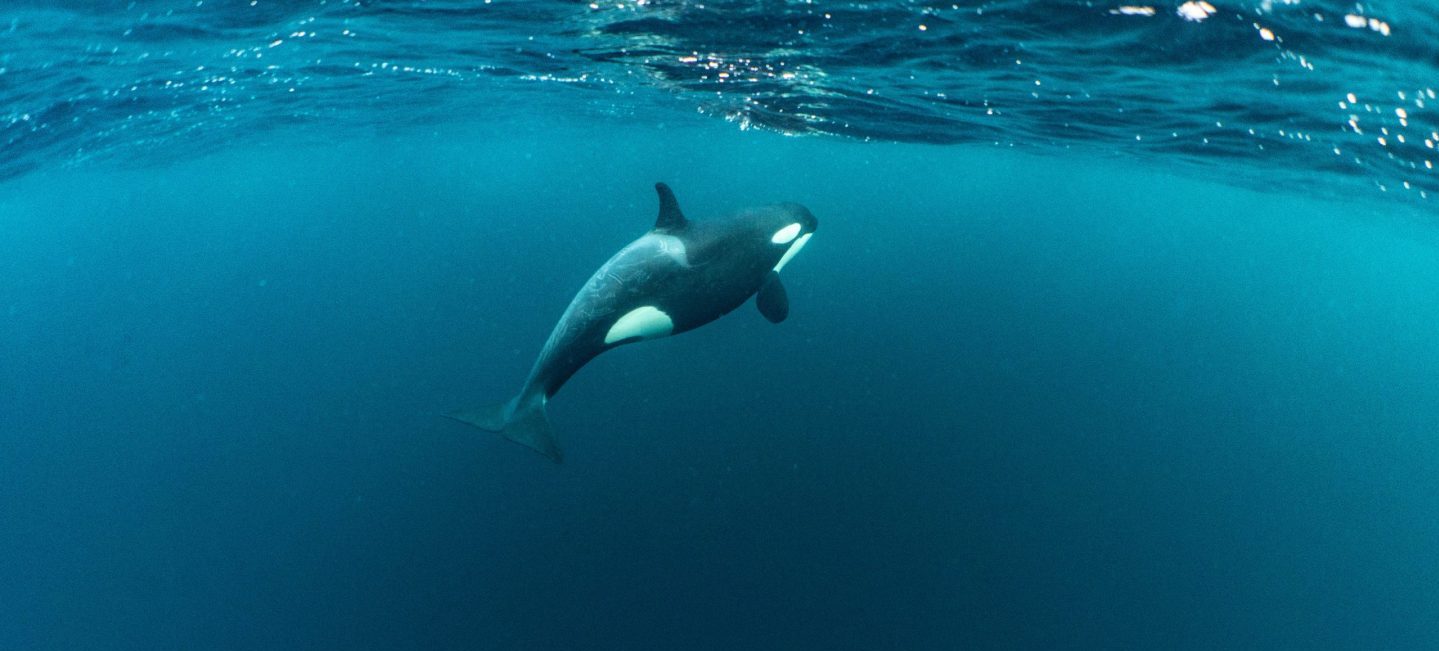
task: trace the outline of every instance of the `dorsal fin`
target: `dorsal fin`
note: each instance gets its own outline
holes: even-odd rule
[[[655,188],[659,198],[659,211],[655,226],[655,230],[675,230],[683,228],[688,222],[680,209],[673,192],[664,182],[656,183]]]

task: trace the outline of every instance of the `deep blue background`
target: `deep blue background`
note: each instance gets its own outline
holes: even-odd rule
[[[1425,218],[1382,203],[1328,203],[1234,189],[1083,156],[1030,158],[994,149],[883,145],[786,138],[707,124],[643,130],[512,122],[309,149],[254,141],[197,161],[146,171],[32,174],[0,189],[0,648],[946,649],[969,646],[1418,648],[1439,645],[1439,237]],[[621,349],[590,364],[550,404],[568,460],[563,466],[438,414],[513,394],[560,311],[592,270],[653,222],[653,181],[669,181],[692,219],[771,200],[802,201],[821,219],[819,235],[786,271],[791,320],[772,327],[749,306],[696,333]]]

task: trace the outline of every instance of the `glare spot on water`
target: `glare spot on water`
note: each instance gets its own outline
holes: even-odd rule
[[[1124,5],[1110,11],[1110,13],[1119,15],[1152,17],[1157,14],[1155,8],[1151,6],[1144,6]]]
[[[1200,22],[1208,18],[1217,11],[1215,7],[1206,1],[1195,2],[1191,0],[1184,3],[1178,7],[1177,12],[1180,16],[1189,21],[1196,22]]]

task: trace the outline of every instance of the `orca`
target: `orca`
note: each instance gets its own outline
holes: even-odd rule
[[[615,254],[589,278],[560,317],[519,393],[505,403],[449,413],[448,417],[503,436],[528,447],[558,463],[563,457],[546,416],[546,403],[581,367],[603,352],[626,344],[677,334],[700,327],[734,310],[754,295],[760,314],[773,323],[784,321],[789,312],[788,297],[778,274],[807,243],[817,228],[817,219],[803,205],[787,203],[747,209],[722,220],[690,221],[684,216],[672,190],[663,183],[655,184],[660,209],[653,228]]]

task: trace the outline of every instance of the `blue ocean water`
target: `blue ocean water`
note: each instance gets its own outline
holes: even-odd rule
[[[0,11],[0,648],[952,649],[957,648],[1435,648],[1439,643],[1439,237],[1433,218],[1437,10],[1421,3],[1259,2],[432,2],[330,1],[18,2]],[[773,326],[748,305],[700,330],[603,354],[554,397],[549,413],[567,456],[562,465],[440,414],[512,396],[563,308],[596,266],[654,223],[653,182],[670,183],[691,219],[711,219],[751,204],[798,200],[821,220],[816,238],[784,271],[792,314]]]

